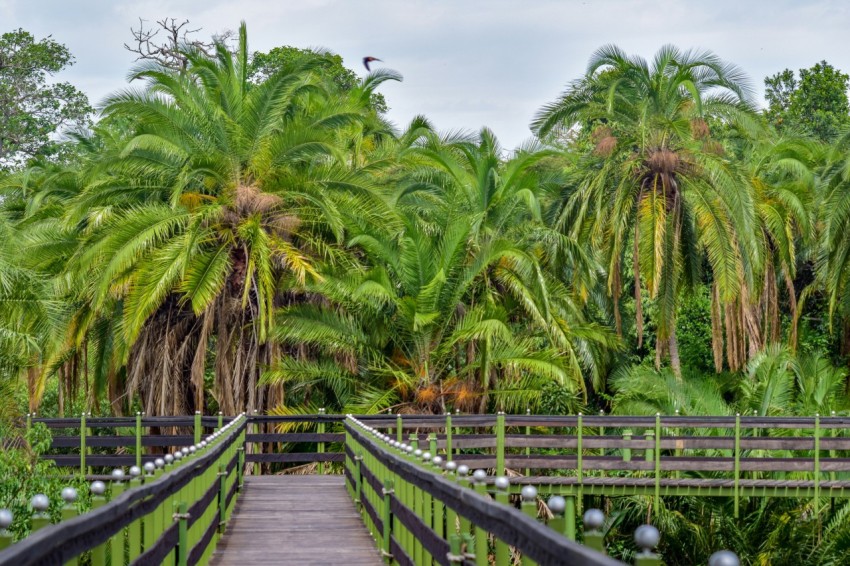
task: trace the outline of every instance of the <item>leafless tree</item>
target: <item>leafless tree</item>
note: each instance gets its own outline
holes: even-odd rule
[[[200,31],[202,28],[190,28],[188,19],[180,22],[175,18],[164,18],[155,22],[156,26],[146,27],[147,20],[140,18],[140,25],[138,29],[130,28],[133,36],[133,45],[124,44],[125,49],[137,55],[136,60],[150,60],[155,61],[164,66],[177,70],[182,70],[186,68],[188,62],[185,56],[181,53],[180,48],[192,47],[210,55],[216,41],[225,41],[233,37],[233,32],[228,30],[212,36],[212,41],[206,42],[189,36]],[[159,36],[164,41],[156,41]]]

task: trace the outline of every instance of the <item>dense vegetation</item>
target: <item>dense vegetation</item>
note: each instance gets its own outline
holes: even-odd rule
[[[768,108],[760,112],[743,71],[709,53],[663,47],[648,61],[607,45],[592,55],[587,71],[532,119],[533,139],[512,152],[502,148],[492,132],[440,134],[423,116],[398,129],[383,116],[388,102],[375,89],[400,75],[380,69],[359,80],[331,54],[283,48],[252,55],[243,25],[235,48],[218,41],[211,50],[187,45],[176,67],[146,61],[133,71],[131,88],[109,97],[90,129],[70,131],[62,145],[47,136],[43,122],[27,129],[27,143],[1,147],[0,206],[0,418],[24,412],[185,414],[192,411],[359,412],[517,411],[718,414],[806,415],[848,411],[847,355],[850,351],[850,136],[846,76],[823,61],[796,76],[789,69],[766,80]],[[807,501],[753,502],[743,530],[734,526],[725,503],[701,499],[667,503],[661,524],[670,561],[696,562],[725,542],[754,563],[840,563],[850,538],[846,505],[813,518]],[[618,500],[622,530],[646,516],[647,500]],[[65,50],[23,36],[30,48]],[[21,120],[0,130],[0,141],[10,139]],[[42,75],[34,75],[28,88],[43,93]],[[76,109],[88,107],[66,84]],[[9,88],[0,72],[0,96]]]

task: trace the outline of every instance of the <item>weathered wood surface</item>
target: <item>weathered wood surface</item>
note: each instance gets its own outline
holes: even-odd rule
[[[346,491],[343,476],[246,476],[244,493],[240,495],[226,532],[216,549],[210,564],[218,566],[244,566],[249,564],[306,565],[344,564],[348,566],[377,566],[382,564],[378,550]]]

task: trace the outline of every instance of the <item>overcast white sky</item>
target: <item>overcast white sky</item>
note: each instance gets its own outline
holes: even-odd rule
[[[513,0],[0,0],[0,33],[21,27],[40,37],[50,34],[71,49],[78,62],[61,76],[88,94],[94,104],[123,86],[134,56],[122,49],[139,17],[154,21],[164,17],[187,18],[206,35],[237,27],[241,19],[247,21],[250,50],[268,50],[276,46],[324,47],[340,54],[348,66],[363,74],[362,57],[370,54],[404,75],[404,83],[386,83],[382,90],[391,108],[389,117],[401,126],[417,114],[426,114],[439,128],[475,130],[488,125],[510,149],[530,136],[528,125],[537,108],[556,97],[570,81],[581,76],[594,49],[613,42],[628,52],[650,57],[663,43],[714,50],[719,56],[744,68],[762,100],[763,78],[787,67],[796,70],[824,59],[846,72],[850,71],[850,0],[835,0]]]

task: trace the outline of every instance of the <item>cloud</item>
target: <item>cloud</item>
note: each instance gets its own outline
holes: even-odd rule
[[[708,4],[682,0],[537,0],[521,4],[511,0],[407,0],[370,0],[354,2],[342,0],[303,0],[296,2],[197,0],[160,0],[122,1],[94,0],[62,1],[0,0],[0,18],[7,30],[22,27],[39,36],[50,34],[73,50],[78,63],[61,77],[83,88],[95,102],[123,86],[134,56],[122,49],[139,17],[154,21],[163,17],[188,18],[206,34],[236,28],[241,20],[247,21],[251,48],[264,51],[280,45],[328,48],[340,54],[347,65],[360,74],[362,56],[375,55],[405,76],[404,83],[384,85],[392,120],[402,125],[418,114],[426,114],[439,128],[476,130],[489,125],[509,148],[529,137],[528,125],[537,108],[556,97],[572,79],[580,77],[592,52],[605,43],[615,43],[630,53],[650,57],[664,43],[711,50],[748,73],[760,99],[764,77],[787,68],[800,69],[824,59],[844,71],[850,70],[850,53],[844,48],[846,31],[850,26],[850,3],[834,0],[800,2],[792,0],[764,1],[719,0]]]

